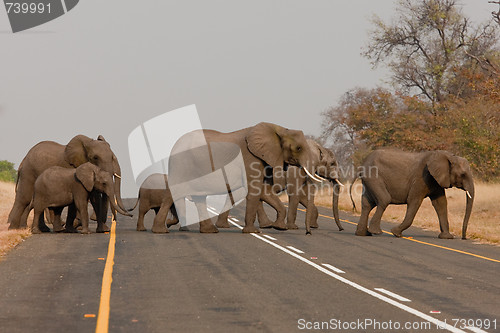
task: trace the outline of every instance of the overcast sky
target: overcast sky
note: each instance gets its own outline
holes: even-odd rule
[[[127,144],[127,137],[131,131],[145,121],[163,113],[187,105],[196,104],[203,127],[223,131],[231,131],[251,126],[263,120],[316,135],[320,133],[321,112],[335,104],[343,93],[355,87],[375,87],[388,78],[384,69],[372,70],[368,61],[360,56],[361,49],[366,43],[372,14],[388,19],[393,15],[395,2],[391,0],[285,0],[223,0],[177,1],[83,0],[69,13],[51,22],[24,32],[12,34],[4,8],[0,8],[0,158],[14,162],[17,167],[31,147],[40,141],[51,140],[65,144],[78,133],[96,138],[100,133],[109,141],[123,168],[124,196],[136,196],[137,190],[130,167]],[[463,0],[465,14],[476,21],[486,21],[496,7],[484,0]]]

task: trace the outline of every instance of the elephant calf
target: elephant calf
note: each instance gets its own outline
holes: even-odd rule
[[[368,154],[362,166],[362,173],[357,175],[363,180],[362,210],[360,218],[355,235],[364,236],[375,234],[381,234],[380,223],[383,212],[389,204],[407,204],[406,216],[401,224],[391,229],[394,236],[401,237],[404,230],[410,227],[417,212],[424,198],[429,197],[438,216],[441,230],[439,237],[449,239],[454,237],[449,231],[447,211],[447,201],[445,193],[445,188],[456,187],[465,191],[467,195],[466,209],[462,229],[462,238],[465,239],[468,222],[471,214],[474,198],[474,183],[469,163],[466,159],[452,154],[446,151],[433,151],[413,153],[390,149],[381,149]],[[370,226],[367,228],[369,213],[374,207],[378,207],[370,222]]]
[[[111,199],[110,203],[114,209],[127,216],[132,216],[115,204],[115,195],[113,179],[110,173],[102,170],[93,164],[87,162],[74,169],[55,166],[47,169],[36,180],[34,186],[34,192],[31,205],[34,210],[34,217],[31,229],[32,233],[40,233],[39,225],[38,221],[42,218],[44,209],[48,208],[54,211],[55,217],[53,225],[56,232],[64,230],[61,224],[60,214],[65,206],[73,205],[76,209],[69,209],[67,222],[65,227],[67,232],[76,232],[73,226],[73,222],[77,212],[79,214],[82,224],[82,233],[86,234],[90,233],[88,226],[89,220],[87,211],[90,192],[95,191],[104,193]]]
[[[145,231],[144,220],[145,215],[149,210],[153,209],[156,214],[153,225],[152,230],[155,233],[164,233],[168,232],[168,227],[177,224],[179,221],[176,213],[168,183],[167,175],[158,173],[156,173],[147,177],[142,184],[140,188],[138,198],[136,204],[129,211],[133,210],[139,203],[139,214],[137,224],[137,231]],[[166,221],[167,226],[164,225],[169,211],[171,211],[174,218],[175,219]],[[181,230],[186,230],[184,226]]]

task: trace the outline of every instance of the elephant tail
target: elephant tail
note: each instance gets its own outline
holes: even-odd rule
[[[358,211],[356,209],[356,206],[352,196],[352,188],[355,182],[360,176],[358,173],[353,180],[351,182],[349,189],[349,194],[351,202],[352,202],[353,210],[354,212]]]

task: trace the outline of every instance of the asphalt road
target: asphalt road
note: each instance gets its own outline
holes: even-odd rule
[[[0,332],[93,332],[99,319],[112,332],[257,332],[323,331],[340,332],[500,332],[500,248],[461,240],[439,240],[436,232],[429,232],[413,227],[404,233],[411,238],[398,239],[388,234],[370,237],[354,237],[355,225],[347,222],[358,220],[347,214],[341,215],[346,230],[338,232],[328,209],[320,209],[319,228],[310,236],[305,235],[302,211],[298,215],[299,230],[280,231],[266,229],[258,235],[242,234],[237,225],[216,234],[199,234],[193,225],[190,232],[180,232],[175,225],[169,234],[155,234],[135,231],[136,218],[118,217],[115,234],[50,234],[34,235],[8,254],[0,263]],[[107,273],[112,280],[108,307],[102,282]],[[235,224],[243,225],[243,207],[232,210]],[[108,259],[108,247],[114,238],[114,257]],[[146,228],[151,228],[153,212],[146,216]],[[389,230],[392,224],[382,223],[383,230]],[[106,262],[113,270],[104,274]]]

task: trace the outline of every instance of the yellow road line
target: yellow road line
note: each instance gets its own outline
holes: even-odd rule
[[[96,329],[96,333],[107,333],[109,325],[110,301],[110,297],[112,280],[112,276],[114,261],[115,248],[116,236],[116,222],[113,216],[112,222],[109,241],[107,258],[104,270],[101,291],[100,303],[97,321]]]
[[[500,260],[495,259],[483,256],[468,252],[455,249],[443,246],[430,243],[414,239],[415,238],[407,237],[401,237],[404,239],[422,244],[431,246],[463,254],[471,256],[490,261],[500,263]],[[340,219],[340,221],[348,223],[353,225],[357,225],[357,223],[349,221],[344,219]],[[319,214],[319,216],[334,220],[334,218],[326,215]],[[383,230],[384,233],[392,235],[392,233],[387,231]],[[306,212],[306,210],[299,208],[298,209],[304,212]]]

